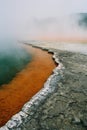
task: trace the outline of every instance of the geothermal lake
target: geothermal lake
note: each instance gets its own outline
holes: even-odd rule
[[[15,66],[17,69],[17,67],[21,69],[19,69],[13,74],[15,75],[11,75],[11,79],[7,82],[8,80],[4,80],[3,81],[3,85],[1,85],[0,90],[0,126],[4,125],[13,115],[20,111],[24,104],[31,99],[31,97],[37,93],[43,86],[47,79],[52,73],[52,71],[56,66],[53,60],[52,59],[52,54],[48,54],[48,52],[47,51],[43,51],[40,49],[34,48],[28,45],[26,45],[22,44],[22,48],[20,49],[16,48],[16,46],[14,46],[17,50],[17,51],[12,48],[11,49],[9,52],[8,50],[9,55],[9,56],[5,55],[5,59],[8,58],[7,61],[9,61],[9,62],[7,62],[9,66],[8,67],[8,75],[10,75],[10,71],[15,71]],[[10,64],[12,64],[11,68],[10,69]],[[10,62],[9,59],[10,57],[11,57]],[[23,66],[20,68],[21,64]],[[9,45],[9,47],[8,49],[11,47]],[[12,49],[15,51],[11,51]],[[5,72],[5,70],[1,70],[4,71],[5,74]],[[1,77],[3,79],[4,79],[4,74],[3,78]],[[21,44],[19,47],[20,48]],[[16,59],[15,57],[16,54]],[[7,70],[6,73],[7,75]],[[6,74],[6,76],[5,79],[7,76]],[[5,83],[9,83],[7,84]],[[4,67],[4,64],[3,65]]]
[[[6,84],[10,82],[13,78],[14,77],[15,77],[17,73],[21,71],[26,65],[26,64],[30,62],[32,58],[31,54],[28,53],[30,52],[28,52],[21,46],[15,42],[15,43],[12,41],[9,42],[1,41],[0,46],[0,86],[4,84]]]

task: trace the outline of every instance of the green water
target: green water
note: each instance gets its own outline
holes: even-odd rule
[[[21,71],[27,64],[28,63],[30,62],[32,58],[31,54],[28,53],[24,48],[18,47],[12,46],[14,47],[10,46],[12,47],[8,47],[3,50],[1,48],[0,55],[0,85],[7,84],[15,77],[17,73]],[[8,49],[9,48],[11,49]]]

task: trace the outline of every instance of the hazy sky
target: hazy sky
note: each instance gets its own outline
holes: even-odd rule
[[[58,31],[56,30],[55,32],[56,27],[56,25],[58,30],[58,27],[57,22],[55,22],[54,18],[58,18],[58,17],[63,15],[81,12],[87,12],[87,0],[0,0],[0,37],[15,37],[20,40],[21,39],[28,39],[36,37],[39,37],[39,35],[43,35],[44,38],[47,35],[53,34],[54,32],[55,36]],[[53,27],[50,29],[49,23]],[[51,23],[49,22],[47,21],[51,21]],[[53,22],[52,20],[53,17]],[[39,25],[40,23],[40,27]],[[47,31],[46,29],[47,27]],[[65,30],[64,31],[65,33]]]

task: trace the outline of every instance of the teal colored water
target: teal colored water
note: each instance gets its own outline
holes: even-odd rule
[[[23,48],[19,45],[15,43],[12,41],[8,42],[2,41],[0,43],[0,85],[6,84],[10,82],[15,76],[15,75],[23,69],[27,64],[28,63],[30,62],[32,58],[31,54],[28,53],[30,52],[28,52]]]

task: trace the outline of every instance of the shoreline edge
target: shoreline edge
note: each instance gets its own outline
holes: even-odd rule
[[[31,45],[32,47],[39,48],[43,50],[45,50],[49,52],[47,53],[52,53],[53,55],[54,62],[58,65],[57,66],[53,71],[53,74],[49,76],[47,80],[44,84],[41,90],[32,97],[29,101],[30,102],[25,103],[21,110],[21,111],[14,115],[12,117],[5,125],[0,128],[0,130],[11,130],[9,129],[18,130],[22,130],[24,128],[24,124],[33,118],[34,113],[36,113],[37,109],[41,106],[52,93],[56,91],[57,88],[58,90],[58,81],[60,81],[63,77],[63,70],[65,69],[62,63],[60,63],[60,62],[56,55],[56,52],[55,52],[51,50],[46,48],[40,47],[35,46],[35,45],[25,43],[28,45]]]

